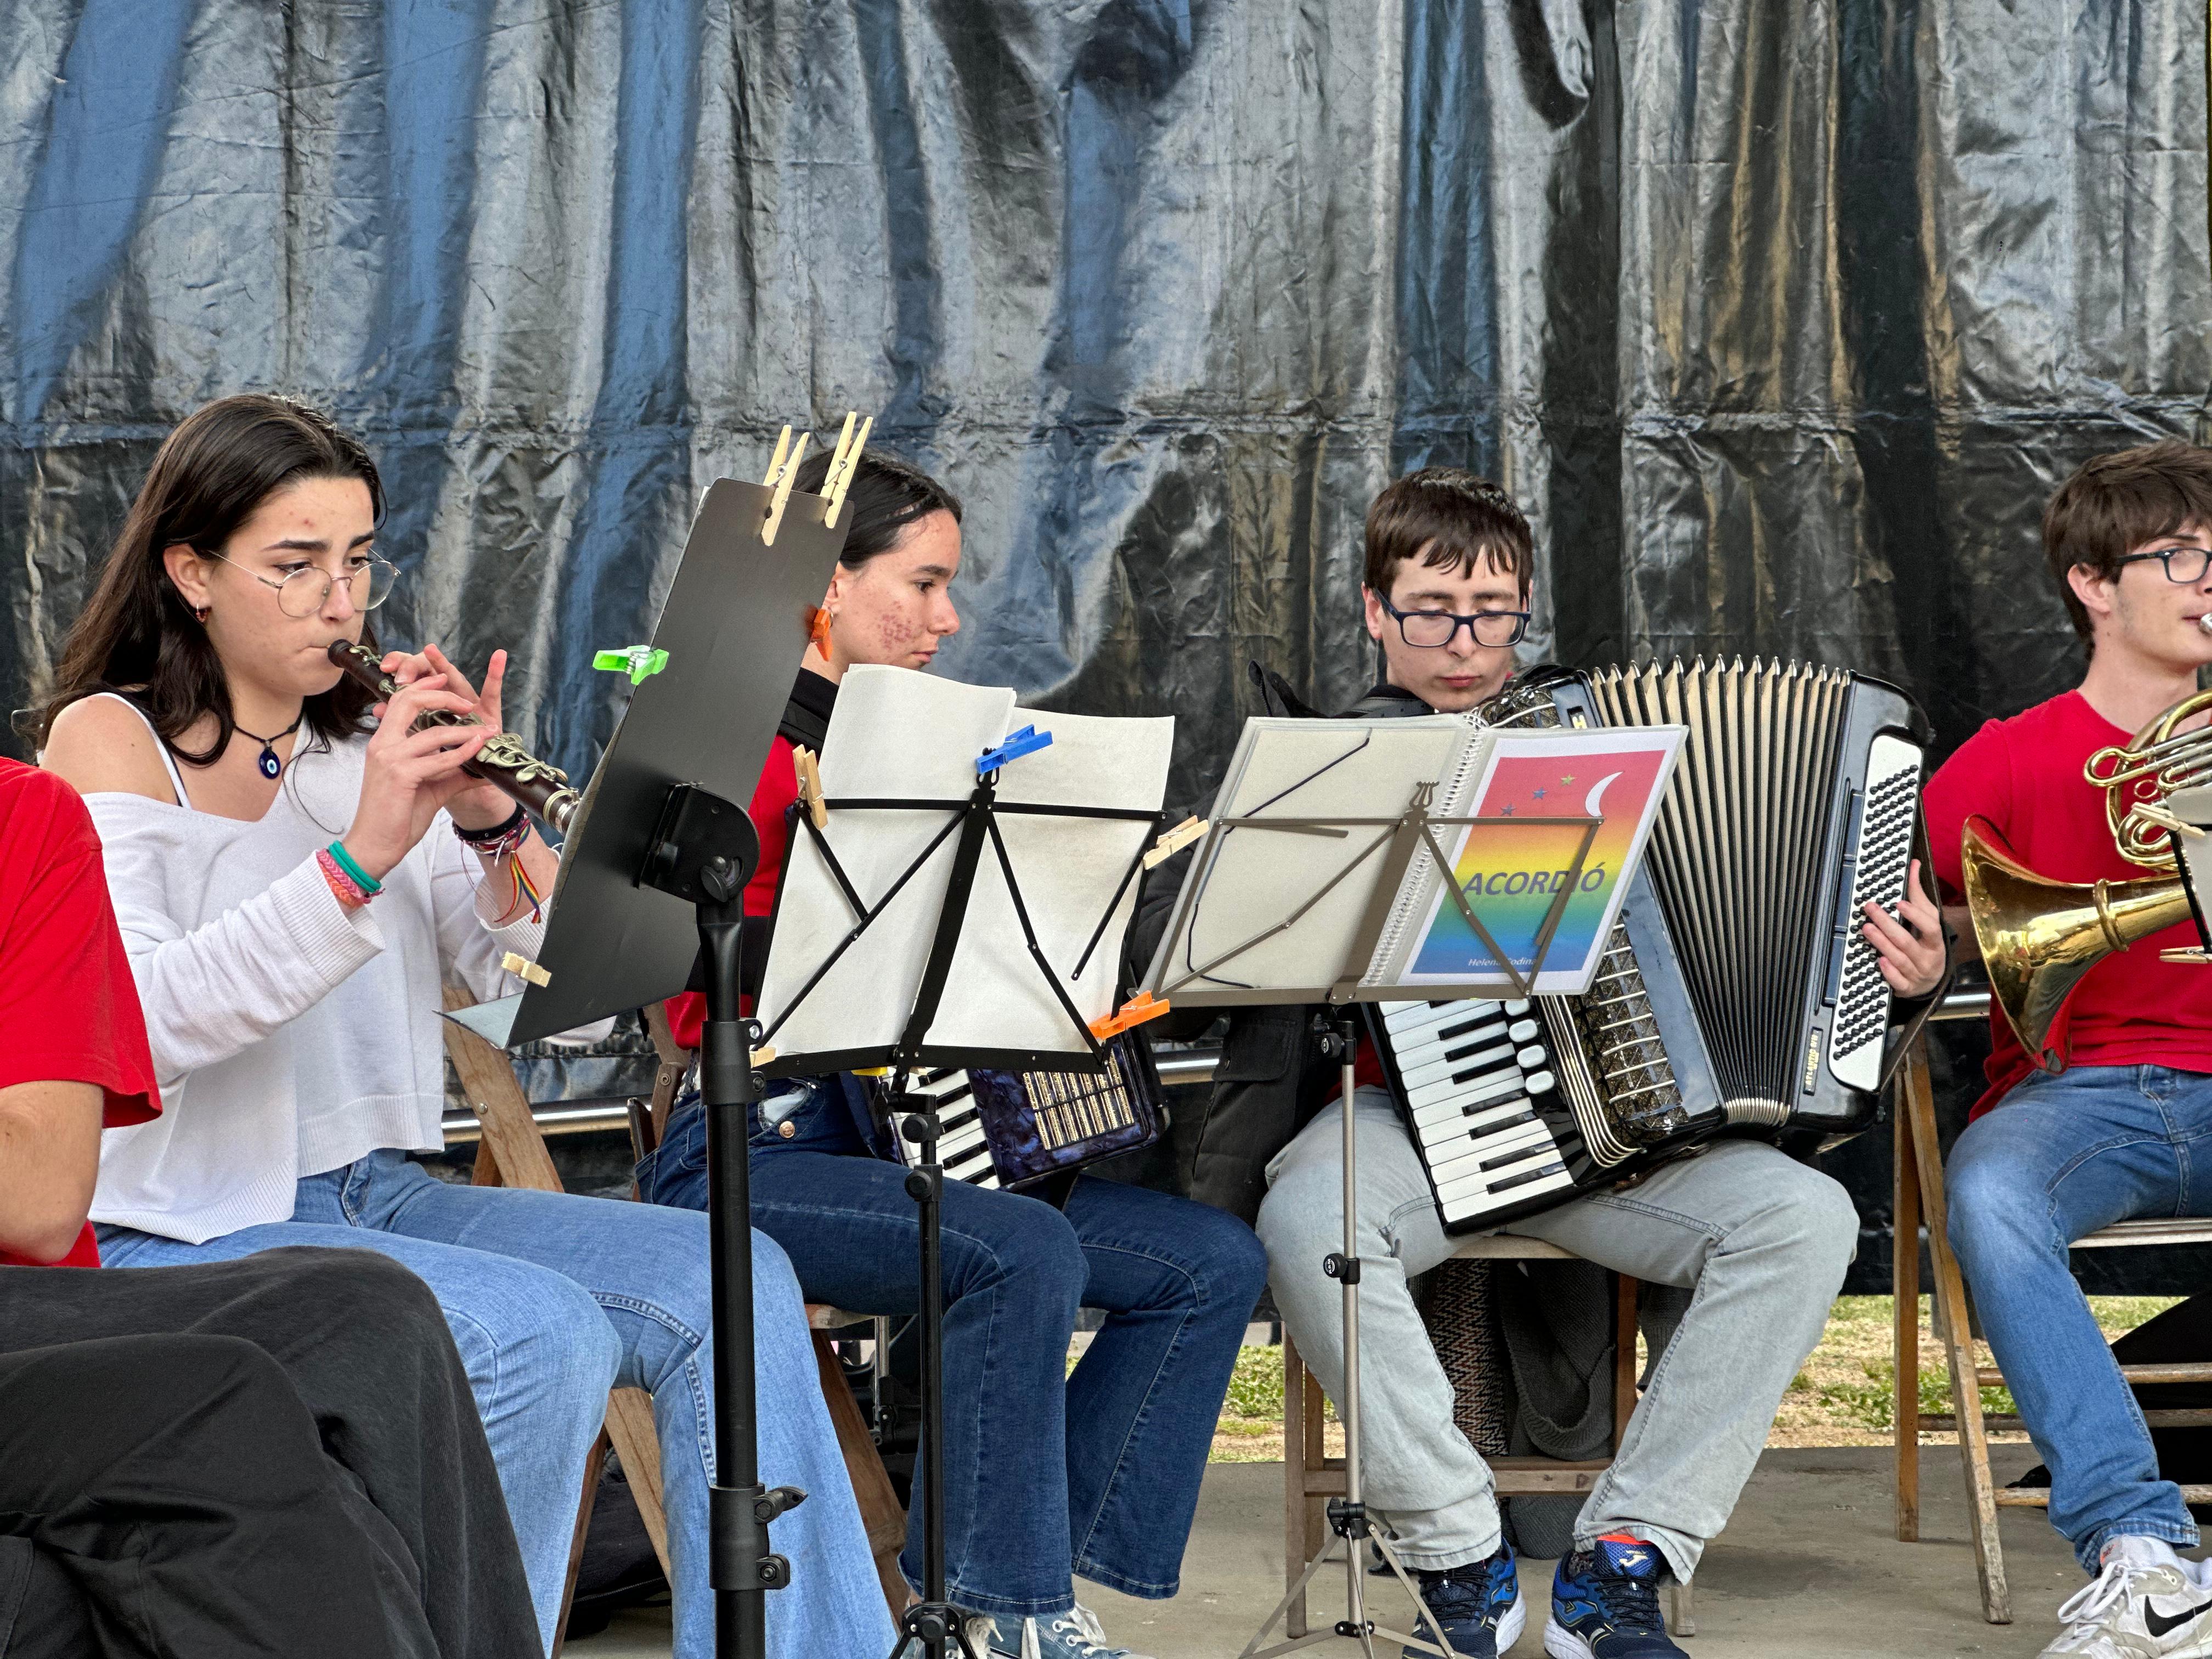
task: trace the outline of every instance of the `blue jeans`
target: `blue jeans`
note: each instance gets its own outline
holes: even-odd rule
[[[943,1210],[947,1554],[951,1599],[971,1611],[1021,1615],[1062,1612],[1073,1603],[1072,1571],[1137,1598],[1173,1595],[1215,1425],[1244,1329],[1267,1278],[1264,1252],[1243,1224],[1207,1206],[1121,1184],[1079,1176],[1064,1212],[1032,1198],[948,1182]],[[919,1305],[917,1212],[900,1167],[872,1157],[834,1084],[809,1079],[756,1106],[752,1127],[753,1223],[787,1250],[808,1297],[863,1313],[909,1314]],[[641,1192],[660,1203],[695,1206],[705,1201],[704,1115],[687,1096],[659,1151],[638,1167]],[[1065,1362],[1080,1305],[1109,1315],[1071,1376]],[[921,1577],[921,1509],[915,1504],[902,1566],[910,1583]]]
[[[550,1647],[562,1596],[583,1468],[615,1385],[647,1389],[654,1399],[673,1571],[677,1655],[703,1659],[714,1652],[712,1596],[706,1582],[707,1495],[713,1454],[708,1232],[703,1218],[640,1205],[529,1190],[448,1185],[389,1150],[299,1182],[293,1220],[258,1225],[196,1245],[117,1226],[100,1229],[102,1256],[111,1267],[140,1268],[229,1259],[290,1244],[372,1249],[400,1261],[426,1281],[446,1314],[477,1400],[522,1551],[542,1638]],[[764,1482],[801,1486],[808,1501],[775,1524],[775,1547],[794,1561],[793,1585],[769,1597],[769,1652],[781,1659],[890,1651],[894,1634],[837,1443],[816,1382],[817,1368],[795,1279],[781,1249],[755,1233],[757,1373],[762,1401],[758,1452]]]
[[[1990,1346],[2051,1477],[2051,1521],[2092,1572],[2105,1541],[2117,1534],[2150,1535],[2185,1548],[2199,1539],[2178,1486],[2160,1479],[2148,1429],[2068,1264],[2071,1241],[2125,1218],[2212,1214],[2212,1077],[2154,1066],[2075,1067],[2056,1076],[2034,1073],[1962,1134],[1947,1164],[1948,1236],[1969,1283]]]

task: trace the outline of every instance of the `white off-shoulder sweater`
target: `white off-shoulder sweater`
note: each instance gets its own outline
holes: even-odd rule
[[[442,982],[456,978],[485,998],[518,988],[497,964],[508,950],[534,960],[544,930],[529,918],[495,931],[478,918],[474,902],[482,867],[441,815],[367,908],[349,911],[330,890],[315,855],[349,826],[358,805],[367,738],[354,738],[323,751],[303,741],[266,816],[251,823],[129,793],[96,793],[84,797],[102,841],[107,879],[143,1006],[164,1109],[155,1121],[106,1133],[92,1218],[194,1243],[292,1216],[296,1179],[341,1166],[380,1148],[434,1149],[443,1146]],[[172,763],[179,802],[188,798]]]

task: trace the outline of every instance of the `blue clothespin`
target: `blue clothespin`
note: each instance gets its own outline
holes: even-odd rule
[[[1009,735],[1000,745],[984,753],[978,762],[976,769],[979,778],[991,775],[1011,761],[1041,750],[1053,742],[1050,732],[1039,733],[1031,724]]]

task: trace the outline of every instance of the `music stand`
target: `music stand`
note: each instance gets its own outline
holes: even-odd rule
[[[1006,800],[1000,797],[1000,774],[1024,764],[1013,741],[978,758],[968,751],[975,782],[966,796],[825,797],[823,814],[941,814],[946,820],[892,876],[873,903],[861,896],[820,823],[803,802],[795,822],[832,878],[853,925],[809,972],[763,1029],[763,1042],[769,1043],[830,980],[834,969],[865,943],[883,940],[883,925],[901,896],[946,848],[951,848],[943,896],[935,902],[926,959],[897,1038],[890,1042],[805,1053],[777,1051],[768,1075],[799,1075],[820,1072],[889,1067],[888,1106],[908,1115],[902,1133],[920,1148],[903,1184],[918,1209],[921,1404],[921,1500],[923,1506],[922,1599],[905,1611],[892,1656],[919,1641],[927,1659],[945,1659],[948,1643],[963,1659],[987,1659],[975,1652],[957,1611],[947,1600],[944,1500],[943,1291],[940,1237],[944,1170],[937,1155],[940,1129],[935,1097],[908,1091],[908,1079],[921,1068],[1054,1066],[1066,1071],[1097,1071],[1105,1066],[1101,1042],[1074,1003],[1041,941],[1000,823],[1002,817],[1123,822],[1164,828],[1164,815],[1157,809]],[[931,1041],[931,1033],[944,1012],[955,962],[980,942],[968,925],[977,894],[977,875],[994,869],[1004,881],[1027,957],[1065,1018],[1056,1036],[1031,1030],[1020,1047],[963,1046]],[[1118,913],[1127,927],[1124,901],[1130,895],[1151,837],[1139,837],[1069,978],[1095,960]],[[779,923],[796,860],[786,862],[784,888],[778,893]],[[1160,756],[1158,792],[1164,793],[1165,751]],[[769,1007],[772,988],[763,986],[763,1009]],[[1118,948],[1107,948],[1103,960],[1115,961]],[[780,965],[772,943],[770,974]]]
[[[1152,994],[1192,1004],[1235,1006],[1290,1001],[1326,1002],[1314,1022],[1324,1051],[1340,1062],[1343,1248],[1323,1259],[1322,1272],[1341,1284],[1346,1376],[1338,1410],[1346,1434],[1346,1491],[1327,1504],[1331,1531],[1345,1547],[1346,1613],[1335,1626],[1262,1649],[1261,1644],[1328,1559],[1332,1542],[1313,1557],[1244,1649],[1239,1659],[1265,1659],[1340,1638],[1355,1641],[1365,1659],[1373,1659],[1376,1636],[1400,1642],[1404,1651],[1457,1659],[1441,1642],[1442,1629],[1386,1535],[1369,1520],[1363,1496],[1360,1391],[1356,1097],[1357,1003],[1497,996],[1492,984],[1367,983],[1389,911],[1409,871],[1419,860],[1431,860],[1443,886],[1475,938],[1485,945],[1516,997],[1530,994],[1603,818],[1589,816],[1535,819],[1431,816],[1434,782],[1416,781],[1404,811],[1395,818],[1257,812],[1218,818],[1192,863],[1192,889],[1180,899],[1146,982]],[[1350,837],[1364,830],[1366,845],[1315,891],[1282,894],[1265,909],[1280,919],[1231,947],[1197,962],[1189,945],[1212,854],[1225,837],[1240,832]],[[1525,968],[1515,966],[1479,917],[1435,830],[1465,826],[1468,836],[1519,831],[1539,823],[1583,830],[1564,881],[1555,884]],[[1225,985],[1216,971],[1294,930],[1335,890],[1357,877],[1372,882],[1355,927],[1313,940],[1315,972],[1302,985]],[[1377,1627],[1366,1609],[1362,1540],[1371,1543],[1411,1598],[1436,1641]],[[1617,886],[1624,891],[1633,866],[1618,872]],[[1314,723],[1317,730],[1344,729],[1341,722]],[[1172,968],[1180,941],[1185,968]]]
[[[755,1096],[750,1039],[739,1007],[742,896],[759,857],[756,834],[746,811],[805,653],[810,614],[826,590],[848,526],[828,528],[825,498],[790,492],[787,474],[781,489],[722,479],[707,489],[651,641],[665,663],[639,682],[570,824],[538,963],[522,965],[523,993],[447,1015],[499,1046],[512,1047],[684,991],[696,957],[708,965],[701,1083],[708,1128],[716,1481],[709,1489],[708,1580],[715,1596],[717,1652],[745,1659],[765,1656],[765,1591],[788,1583],[789,1564],[769,1549],[768,1522],[805,1496],[795,1488],[763,1489],[758,1474],[746,1115]]]

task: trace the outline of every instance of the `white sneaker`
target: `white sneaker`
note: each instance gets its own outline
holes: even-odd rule
[[[2184,1561],[2166,1541],[2142,1535],[2119,1535],[2108,1541],[2101,1552],[2099,1577],[2061,1606],[2057,1615],[2066,1629],[2042,1652],[2046,1659],[2212,1659],[2212,1588],[2208,1588],[2203,1565]]]

